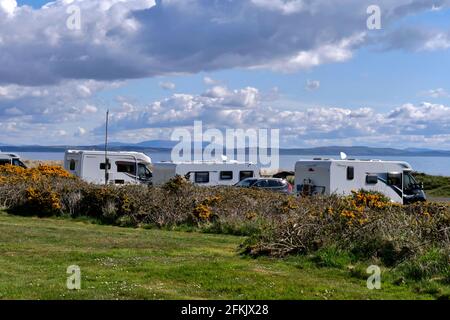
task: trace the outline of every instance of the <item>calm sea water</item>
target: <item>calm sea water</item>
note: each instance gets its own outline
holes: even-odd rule
[[[415,171],[436,175],[450,176],[450,157],[386,157],[378,156],[374,157],[360,156],[356,156],[352,155],[352,158],[363,159],[372,159],[406,161],[413,167]],[[280,168],[284,170],[294,170],[295,162],[300,159],[311,159],[315,157],[330,158],[339,158],[339,155],[315,156],[317,155],[280,155]],[[19,153],[23,159],[34,160],[64,160],[64,153],[58,153],[26,152]],[[150,154],[149,154],[153,162],[166,161],[170,161],[170,153],[166,152],[159,152]]]

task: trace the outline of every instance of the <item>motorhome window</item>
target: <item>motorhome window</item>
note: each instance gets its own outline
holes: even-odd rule
[[[417,184],[417,182],[414,178],[410,173],[404,173],[403,178],[403,183],[404,189],[409,189],[415,185]]]
[[[150,179],[152,177],[152,173],[151,172],[145,164],[140,163],[139,165],[138,163],[138,176],[142,179]]]
[[[374,174],[370,174],[366,176],[366,183],[369,184],[377,184],[378,182],[378,176]]]
[[[402,174],[400,173],[388,173],[387,178],[387,184],[391,186],[395,186],[400,189],[402,189]]]
[[[19,166],[23,168],[26,168],[26,165],[19,159],[13,159],[12,162],[14,166]]]
[[[209,172],[195,172],[195,183],[209,183]]]
[[[11,160],[7,159],[0,159],[0,165],[4,165],[11,164]]]
[[[231,171],[221,171],[220,174],[220,180],[232,180],[233,178],[233,172]]]
[[[125,173],[132,174],[134,175],[136,171],[135,164],[134,162],[116,162],[117,170],[118,173]]]
[[[354,167],[349,166],[348,168],[347,166],[347,180],[353,180],[354,178]]]
[[[239,177],[240,181],[245,179],[248,178],[252,178],[254,176],[254,172],[252,171],[240,171],[240,173]]]
[[[73,171],[76,169],[76,164],[75,160],[71,159],[73,160],[70,160],[69,167],[70,170]]]
[[[106,163],[100,163],[100,170],[105,170],[106,165],[104,164]],[[111,163],[108,163],[108,170],[112,169],[111,168]]]

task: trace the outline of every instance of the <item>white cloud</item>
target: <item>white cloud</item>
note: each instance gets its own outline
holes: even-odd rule
[[[204,72],[237,68],[262,68],[285,72],[292,72],[331,63],[349,61],[358,48],[377,42],[381,48],[419,51],[449,50],[449,33],[420,26],[392,29],[392,25],[406,16],[439,8],[443,10],[449,7],[450,0],[425,1],[421,0],[382,0],[378,2],[383,9],[383,33],[366,31],[367,7],[372,0],[347,0],[337,5],[327,0],[242,0],[238,1],[164,0],[159,1],[147,0],[58,0],[39,9],[18,5],[12,0],[0,0],[0,124],[2,129],[9,128],[8,138],[20,137],[21,132],[41,132],[40,137],[59,137],[59,127],[71,134],[84,127],[83,140],[91,137],[89,128],[96,122],[103,123],[102,105],[106,104],[98,92],[119,86],[124,80],[157,76]],[[404,105],[384,114],[368,107],[355,110],[344,108],[284,108],[277,89],[264,93],[253,87],[230,89],[221,82],[205,75],[203,81],[209,88],[204,94],[174,94],[142,108],[134,101],[116,99],[120,105],[114,110],[113,124],[118,132],[132,134],[131,130],[161,130],[162,134],[175,125],[191,125],[194,120],[204,120],[218,126],[279,126],[287,137],[301,137],[306,140],[349,139],[353,141],[388,134],[395,136],[404,134],[405,139],[445,139],[448,126],[441,118],[448,115],[448,107],[434,104]],[[66,25],[68,3],[75,3],[81,7],[82,30],[69,30]],[[435,89],[424,93],[425,97],[436,98],[449,96],[444,89]],[[306,86],[316,90],[321,84],[312,79]],[[169,90],[175,89],[173,82],[161,82],[161,86]]]
[[[78,127],[78,128],[74,136],[76,137],[80,137],[85,135],[87,132],[87,130],[81,127]]]
[[[320,81],[316,80],[307,80],[305,87],[307,90],[312,91],[318,90],[320,87]]]
[[[161,88],[165,90],[173,90],[177,87],[176,86],[174,83],[170,82],[160,82],[159,84],[160,88]]]
[[[93,105],[87,104],[84,108],[83,106],[82,113],[84,114],[95,113],[99,110],[98,109],[97,107]]]
[[[427,51],[431,52],[441,50],[448,50],[450,47],[450,32],[437,29],[432,27],[406,26],[402,26],[392,30],[391,30],[371,39],[373,44],[386,50],[395,50],[399,49],[402,50],[420,52]]]
[[[449,34],[440,32],[440,33],[435,34],[425,41],[424,45],[423,46],[423,50],[432,51],[441,50],[450,48],[450,36]]]
[[[438,89],[431,89],[427,91],[422,92],[420,95],[432,98],[445,98],[450,97],[450,95],[445,89],[441,88],[436,88]]]
[[[210,86],[219,84],[219,81],[216,80],[208,76],[205,76],[203,79],[204,84]]]
[[[17,4],[16,0],[0,0],[0,9],[8,15],[10,16],[13,15],[15,10],[17,6]]]
[[[17,121],[36,124],[40,123],[45,124],[53,123],[60,125],[73,125],[77,121],[92,121],[96,119],[98,110],[97,102],[95,97],[97,93],[103,90],[116,88],[122,84],[115,82],[100,82],[90,80],[86,81],[65,81],[58,85],[54,86],[24,86],[14,85],[0,86],[0,122],[5,121]]]
[[[228,95],[229,95],[229,91],[227,87],[221,86],[214,86],[214,87],[206,91],[205,96],[213,98],[222,98]]]
[[[307,69],[327,63],[342,62],[346,61],[352,58],[353,54],[353,49],[364,41],[365,33],[361,33],[355,34],[336,43],[324,44],[316,48],[306,51],[300,51],[289,57],[270,63],[270,65],[259,66],[266,68],[268,67],[278,71],[291,72],[301,69]]]
[[[261,92],[252,86],[234,90],[223,86],[210,87],[204,94],[173,94],[167,98],[155,101],[145,106],[140,105],[123,97],[118,99],[119,105],[111,106],[110,129],[112,139],[121,140],[128,138],[137,142],[140,138],[167,139],[173,129],[181,127],[190,128],[196,120],[202,120],[205,127],[222,129],[229,128],[277,128],[281,130],[282,146],[289,147],[312,145],[345,144],[382,145],[394,140],[392,146],[417,146],[422,145],[438,148],[450,147],[450,122],[450,106],[426,102],[419,104],[404,104],[383,113],[367,106],[355,109],[340,107],[283,107],[283,100],[269,92]],[[37,109],[32,112],[18,104],[10,104],[6,107],[7,98],[3,98],[4,107],[0,107],[0,130],[9,134],[2,136],[0,143],[15,141],[32,144],[41,141],[51,144],[63,144],[73,140],[77,143],[98,142],[103,133],[104,115],[94,111],[99,108],[91,101],[80,98],[84,103],[72,106],[69,112],[63,112],[64,108],[56,103],[63,95],[61,89],[59,95],[53,96],[51,90],[47,95],[43,94],[44,88],[34,88],[41,93],[41,98],[29,98],[30,92],[26,92],[27,98],[22,101],[32,102]],[[41,100],[51,102],[52,107],[37,108]],[[78,95],[63,100],[61,105],[70,104],[71,99],[79,100]],[[9,97],[21,90],[9,90]],[[72,84],[67,88],[77,87]]]
[[[251,0],[254,4],[258,6],[266,9],[279,11],[283,13],[284,14],[291,14],[299,12],[304,9],[305,9],[306,5],[304,1],[302,0],[292,0],[288,1],[278,0]]]
[[[419,105],[407,104],[394,108],[390,111],[382,113],[367,107],[356,109],[333,107],[301,108],[303,110],[287,110],[270,106],[273,101],[263,99],[266,95],[260,93],[256,88],[246,88],[238,90],[231,90],[227,88],[222,88],[219,94],[213,95],[209,92],[199,95],[176,94],[169,98],[154,102],[145,107],[134,106],[132,112],[120,112],[113,115],[111,121],[111,131],[121,135],[126,132],[135,134],[144,130],[161,130],[166,136],[160,138],[168,138],[172,128],[192,126],[195,120],[202,120],[205,126],[221,129],[228,128],[277,128],[281,130],[281,137],[285,140],[284,145],[293,146],[304,145],[303,141],[327,143],[325,141],[346,142],[361,142],[366,145],[381,144],[389,136],[395,137],[397,147],[403,141],[411,143],[412,138],[424,142],[436,139],[445,140],[450,130],[450,107],[444,105],[428,103],[423,103]],[[442,145],[450,146],[448,138]],[[230,105],[229,100],[240,102]],[[99,133],[104,129],[99,128]]]

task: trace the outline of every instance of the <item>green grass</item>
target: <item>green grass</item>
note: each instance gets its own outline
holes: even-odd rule
[[[438,198],[450,198],[450,177],[438,176],[433,176],[421,173],[414,174],[417,180],[424,183],[425,191],[428,196]]]
[[[365,275],[361,272],[356,277],[354,270],[345,266],[349,260],[345,256],[334,261],[332,253],[323,252],[319,262],[307,257],[292,257],[287,259],[249,258],[239,254],[238,245],[244,241],[242,237],[171,231],[122,228],[92,224],[86,222],[61,219],[46,219],[12,216],[0,212],[0,299],[7,299],[432,299],[437,294],[434,288],[424,290],[405,283],[397,285],[387,276],[380,290],[367,290]],[[78,265],[82,269],[82,290],[72,291],[66,289],[66,270],[69,265]]]

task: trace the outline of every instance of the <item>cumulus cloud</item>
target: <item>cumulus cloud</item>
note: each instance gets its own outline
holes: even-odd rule
[[[302,0],[293,0],[289,1],[277,0],[251,0],[255,5],[266,9],[273,10],[281,12],[286,15],[296,13],[306,8],[306,3]]]
[[[203,94],[174,94],[164,99],[154,101],[145,106],[124,98],[118,99],[119,105],[111,106],[110,129],[112,139],[123,141],[129,139],[136,141],[147,139],[168,139],[173,129],[182,127],[190,129],[195,121],[202,120],[205,127],[221,129],[232,128],[276,128],[281,130],[282,146],[289,147],[310,145],[343,144],[384,145],[390,141],[396,146],[402,145],[446,147],[450,147],[450,106],[426,102],[419,104],[404,104],[393,108],[389,111],[381,112],[369,107],[363,107],[354,109],[343,107],[311,107],[283,108],[283,101],[273,94],[276,88],[264,93],[252,86],[234,90],[224,86],[215,86],[207,89]],[[3,107],[0,119],[0,130],[8,133],[6,142],[19,140],[33,144],[45,138],[45,143],[59,144],[76,139],[98,143],[97,138],[103,135],[104,127],[98,125],[104,123],[104,115],[98,113],[98,107],[88,100],[81,104],[72,106],[70,112],[57,115],[57,110],[65,110],[58,106],[40,112],[44,114],[27,113],[17,104],[10,104],[9,108]],[[20,94],[20,90],[15,91],[8,88],[1,91],[0,105]],[[55,99],[51,92],[45,92],[44,88],[39,88],[35,94],[43,99]],[[98,119],[87,123],[86,119]],[[93,91],[93,87],[83,83]],[[74,89],[80,86],[71,85]],[[26,96],[34,93],[26,92]]]
[[[423,92],[422,91],[420,95],[432,98],[445,98],[450,97],[450,95],[445,89],[441,88],[436,88],[438,89],[431,89]]]
[[[101,82],[90,80],[85,81],[65,81],[56,86],[26,86],[12,85],[0,86],[0,121],[25,121],[29,123],[61,123],[74,121],[78,119],[92,120],[92,116],[98,112],[98,106],[95,105],[96,101],[96,94],[103,90],[117,88],[122,84],[118,82]]]
[[[173,90],[177,87],[176,86],[174,83],[170,82],[160,82],[159,84],[160,88],[161,88],[165,90]]]
[[[95,113],[99,110],[98,109],[97,107],[93,105],[88,104],[84,106],[81,111],[84,114]]]
[[[17,6],[17,4],[16,0],[0,0],[0,10],[7,14],[8,16],[12,16]]]
[[[326,44],[320,45],[310,50],[303,50],[285,58],[281,58],[275,61],[272,61],[268,64],[264,64],[259,66],[255,66],[255,68],[269,68],[277,71],[290,72],[301,69],[309,69],[323,64],[337,62],[343,62],[352,58],[354,49],[364,42],[366,34],[362,32],[353,35],[335,43]]]
[[[220,82],[208,76],[205,76],[203,79],[204,84],[209,86],[214,85],[220,84],[218,83]]]
[[[450,47],[450,31],[440,29],[434,26],[418,25],[401,24],[394,28],[390,28],[371,38],[368,43],[384,50],[401,50],[417,52],[432,52],[440,50],[448,50]],[[446,1],[447,8],[449,4]]]
[[[97,93],[119,86],[127,79],[204,72],[236,68],[263,68],[283,72],[292,72],[316,67],[324,64],[349,61],[357,49],[373,43],[386,50],[400,49],[416,51],[448,50],[450,46],[450,33],[444,30],[420,27],[392,29],[391,25],[410,15],[430,10],[450,8],[450,0],[378,0],[382,10],[383,32],[368,32],[366,27],[367,9],[373,0],[347,0],[337,5],[327,0],[243,0],[239,1],[223,0],[212,1],[192,0],[57,0],[38,9],[17,5],[16,0],[0,0],[0,126],[12,141],[26,132],[42,132],[41,137],[75,137],[91,138],[89,126],[104,120],[100,111],[108,101]],[[345,108],[282,108],[278,88],[264,93],[253,87],[231,89],[207,75],[203,80],[208,89],[202,94],[176,94],[143,107],[124,98],[112,117],[112,129],[135,138],[133,130],[160,130],[162,134],[174,126],[187,126],[199,118],[216,126],[235,126],[281,127],[287,138],[322,139],[370,139],[387,134],[405,134],[405,139],[445,139],[448,126],[433,115],[448,115],[448,107],[435,104],[405,105],[382,114],[370,108],[351,109]],[[81,14],[81,30],[67,29],[68,5],[79,6]],[[430,98],[445,97],[445,90],[435,89],[423,95]],[[312,80],[305,86],[312,90],[321,86],[317,80]],[[160,82],[163,89],[175,90],[173,82]],[[66,134],[60,135],[61,124]]]
[[[254,88],[247,88],[239,90],[231,90],[223,87],[219,94],[213,94],[209,91],[201,95],[176,94],[164,100],[156,101],[145,107],[134,106],[132,112],[119,112],[112,115],[110,128],[113,133],[136,132],[144,130],[162,130],[168,137],[173,127],[191,127],[196,120],[203,120],[204,126],[221,129],[230,128],[276,128],[281,130],[281,137],[286,140],[285,145],[293,146],[304,145],[304,141],[328,141],[351,142],[367,140],[365,144],[380,143],[389,136],[396,137],[396,142],[405,141],[411,143],[412,139],[424,143],[433,139],[446,140],[444,145],[450,145],[449,135],[450,127],[448,120],[450,116],[450,107],[438,104],[424,103],[418,105],[406,104],[395,108],[387,112],[378,112],[372,108],[364,107],[357,109],[334,107],[305,108],[301,110],[285,110],[271,106],[271,101],[264,99],[265,95]],[[230,100],[240,101],[241,107],[237,108],[230,104]],[[97,128],[98,132],[102,132],[103,128]]]
[[[123,102],[121,110],[112,114],[110,124],[111,131],[129,130],[149,128],[160,128],[167,127],[188,126],[192,124],[194,120],[201,119],[205,121],[212,121],[221,123],[222,125],[239,123],[239,116],[244,114],[246,110],[255,109],[258,105],[260,101],[260,94],[258,89],[250,87],[237,90],[231,90],[225,87],[214,87],[201,95],[179,94],[175,94],[170,97],[160,101],[156,101],[143,108],[131,104],[127,102]],[[97,132],[102,132],[103,128],[99,128]]]
[[[316,80],[307,80],[305,87],[307,90],[312,91],[316,90],[320,88],[320,81]]]
[[[78,127],[78,128],[75,134],[75,137],[79,137],[84,136],[87,132],[87,130],[81,127]]]
[[[338,5],[331,5],[328,0],[307,1],[299,0],[286,1],[278,0],[207,1],[195,0],[131,0],[79,0],[75,1],[57,0],[39,9],[33,9],[27,6],[17,6],[15,1],[1,0],[0,19],[0,83],[32,86],[57,83],[71,79],[94,79],[99,81],[131,79],[178,73],[187,73],[240,67],[249,68],[260,67],[283,71],[291,71],[318,66],[325,63],[342,62],[351,58],[355,49],[365,44],[368,38],[366,31],[367,7],[373,2],[368,0],[348,0]],[[433,5],[442,8],[448,7],[450,0],[402,0],[392,1],[378,1],[383,9],[383,26],[387,25],[407,15],[432,9]],[[65,25],[69,16],[66,11],[69,4],[79,6],[81,14],[81,30],[71,30]],[[444,35],[419,39],[424,47],[433,50],[448,47],[448,37]]]

